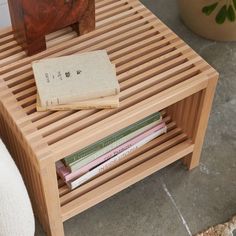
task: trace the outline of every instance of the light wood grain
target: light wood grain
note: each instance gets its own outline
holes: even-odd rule
[[[213,99],[218,76],[217,72],[209,65],[154,15],[136,0],[96,0],[96,30],[88,34],[78,37],[71,27],[66,28],[47,36],[48,50],[28,58],[14,40],[11,27],[0,31],[0,130],[1,136],[9,149],[21,172],[27,187],[33,206],[35,214],[49,236],[64,236],[63,222],[75,215],[85,210],[160,169],[181,158],[190,170],[198,165],[205,133]],[[36,90],[34,78],[31,66],[32,61],[44,58],[68,55],[100,49],[106,49],[110,59],[116,66],[117,77],[121,88],[119,109],[103,110],[64,111],[58,112],[37,112],[35,107],[36,99]],[[72,191],[56,176],[55,162],[106,136],[111,134],[157,111],[161,111],[168,128],[168,132],[145,145],[129,155],[122,161],[105,172]]]

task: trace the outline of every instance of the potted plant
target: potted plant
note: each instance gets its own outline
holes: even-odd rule
[[[196,33],[206,38],[215,40],[226,41],[236,41],[236,0],[178,0],[179,9],[181,17],[186,25]]]

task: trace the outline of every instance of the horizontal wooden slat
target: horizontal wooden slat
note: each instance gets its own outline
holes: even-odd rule
[[[135,167],[121,175],[111,180],[91,191],[81,196],[70,202],[62,207],[62,214],[63,222],[75,215],[85,210],[103,200],[108,198],[116,193],[148,176],[173,162],[187,155],[193,151],[194,145],[190,141],[186,141],[182,143],[175,146],[145,162]]]
[[[3,28],[1,29],[0,34],[0,38],[2,38],[12,34],[12,27],[8,26],[9,27]]]
[[[13,39],[14,41],[14,39],[13,35],[8,35],[2,38],[0,38],[0,45],[4,45],[3,44],[11,42]]]

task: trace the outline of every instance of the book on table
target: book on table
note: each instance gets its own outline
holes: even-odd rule
[[[58,174],[67,184],[71,189],[73,189],[92,179],[92,178],[109,169],[113,166],[125,159],[128,154],[134,151],[138,148],[149,142],[155,138],[166,132],[166,126],[162,119],[161,114],[157,112],[117,132],[98,141],[71,155],[56,163],[56,169]]]
[[[109,108],[115,108],[119,106],[119,95],[120,89],[118,81],[116,77],[116,72],[115,65],[111,64],[108,56],[106,50],[100,50],[56,58],[48,58],[33,62],[32,66],[38,92],[37,99],[37,103],[36,107],[38,111],[57,110],[87,109],[100,108],[98,109]]]
[[[45,107],[41,105],[41,103],[39,95],[37,95],[36,100],[36,105],[37,111],[46,111],[50,110],[55,111],[77,110],[86,109],[107,109],[118,108],[119,106],[119,95],[109,96],[101,98],[93,99],[82,101],[75,102],[68,104],[67,104],[48,106]]]

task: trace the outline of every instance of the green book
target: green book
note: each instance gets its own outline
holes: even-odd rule
[[[158,112],[155,113],[133,124],[114,133],[90,145],[73,154],[69,156],[64,158],[64,163],[68,166],[77,161],[82,160],[88,156],[111,144],[135,131],[144,127],[160,119],[162,115]]]

